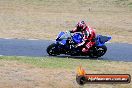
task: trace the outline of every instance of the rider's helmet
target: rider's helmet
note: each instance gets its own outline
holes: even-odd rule
[[[86,23],[83,21],[79,21],[81,22],[78,22],[76,26],[77,28],[78,29],[82,31],[83,30],[86,28]]]

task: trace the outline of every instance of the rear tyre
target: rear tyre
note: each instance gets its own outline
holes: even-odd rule
[[[47,47],[47,53],[51,56],[57,56],[58,54],[56,47],[56,44],[54,43],[50,45]]]
[[[107,47],[104,45],[99,47],[98,48],[98,57],[99,57],[103,56],[106,52],[107,51]]]
[[[103,46],[99,46],[95,47],[92,51],[91,49],[92,52],[90,52],[89,57],[93,58],[97,58],[102,56],[106,53],[107,49],[107,48],[104,44]]]

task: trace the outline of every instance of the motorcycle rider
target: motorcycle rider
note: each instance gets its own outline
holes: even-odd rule
[[[83,21],[81,21],[77,23],[76,27],[72,30],[69,32],[73,33],[77,32],[81,32],[83,36],[83,40],[82,43],[78,44],[77,47],[80,46],[84,45],[83,49],[82,47],[82,52],[87,53],[91,47],[95,44],[95,40],[94,40],[96,35],[95,30],[92,28],[86,25],[87,24]]]

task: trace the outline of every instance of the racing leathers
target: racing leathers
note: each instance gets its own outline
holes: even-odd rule
[[[73,33],[76,32],[81,32],[83,36],[83,38],[82,42],[77,45],[78,46],[83,46],[81,45],[85,46],[82,48],[82,52],[87,53],[89,50],[95,43],[94,39],[95,39],[96,34],[94,29],[88,26],[84,26],[84,28],[81,28],[77,27],[69,32]]]

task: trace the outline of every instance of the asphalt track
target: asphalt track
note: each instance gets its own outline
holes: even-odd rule
[[[4,39],[0,38],[0,56],[29,56],[44,57],[49,55],[46,53],[46,49],[49,44],[53,43],[53,41],[47,40],[32,40],[16,39]],[[106,54],[102,57],[98,59],[105,60],[122,61],[132,62],[132,44],[120,43],[107,43],[106,45],[108,49]],[[79,60],[79,58],[84,59],[92,59],[88,57],[78,57]],[[68,57],[64,55],[65,56],[57,56],[60,57]]]

